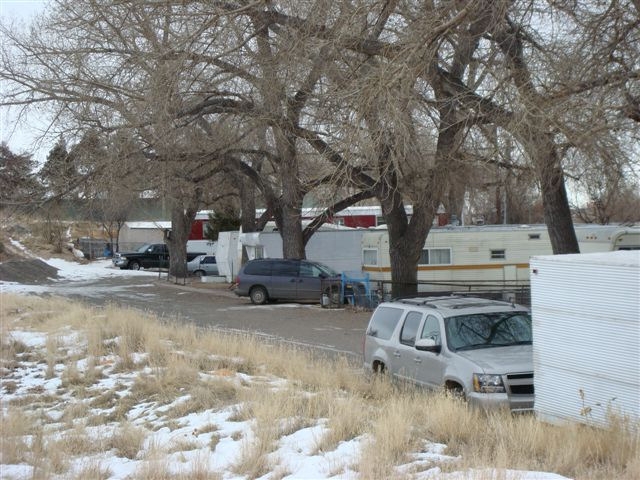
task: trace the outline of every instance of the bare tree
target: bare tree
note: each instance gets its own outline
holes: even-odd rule
[[[192,216],[204,199],[206,181],[222,171],[243,173],[253,183],[282,233],[284,257],[304,257],[304,246],[311,233],[336,210],[375,195],[388,223],[395,295],[415,292],[418,260],[438,206],[444,201],[458,212],[472,183],[468,177],[483,168],[488,180],[508,192],[500,197],[513,198],[511,186],[528,168],[536,174],[555,253],[578,251],[565,184],[567,167],[582,168],[606,148],[630,137],[638,81],[637,12],[629,1],[614,2],[610,8],[539,0],[459,2],[386,0],[235,2],[114,2],[61,0],[48,18],[28,39],[3,28],[8,43],[3,52],[0,77],[13,85],[3,97],[3,104],[32,105],[44,102],[55,105],[60,125],[69,130],[125,131],[141,145],[146,160],[139,162],[151,188],[173,205],[174,234],[169,241],[173,275],[184,271],[184,244]],[[303,201],[315,193],[328,207],[305,232],[300,224]],[[243,202],[250,210],[253,198],[243,186]],[[414,206],[410,219],[404,208],[409,202]]]
[[[194,91],[214,90],[221,80],[207,77],[200,57],[219,39],[203,36],[203,32],[214,32],[218,17],[200,5],[173,6],[168,3],[121,2],[109,4],[93,1],[62,0],[56,3],[47,16],[39,19],[31,34],[27,36],[3,26],[3,33],[8,40],[3,47],[1,77],[11,84],[3,96],[3,105],[32,106],[45,103],[55,109],[58,127],[70,133],[92,130],[105,135],[116,131],[135,140],[143,149],[134,169],[124,168],[123,159],[111,157],[111,172],[123,178],[127,176],[137,179],[137,191],[151,190],[165,197],[174,207],[174,240],[170,241],[171,273],[178,276],[185,273],[186,239],[182,232],[190,230],[190,215],[183,214],[198,208],[201,197],[201,184],[220,170],[219,152],[242,133],[235,132],[220,121],[211,123],[218,126],[205,131],[179,119]],[[217,48],[225,45],[218,41]]]

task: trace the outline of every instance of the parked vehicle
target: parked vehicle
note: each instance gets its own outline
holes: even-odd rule
[[[113,258],[113,264],[121,269],[141,270],[140,268],[169,268],[169,254],[166,244],[145,244],[139,248],[134,252],[116,253]]]
[[[146,244],[140,247],[135,252],[116,253],[112,258],[113,265],[123,269],[140,270],[140,268],[169,268],[169,252],[166,244],[159,243],[157,244]],[[192,252],[187,254],[187,262],[198,256],[204,254],[201,252]]]
[[[443,388],[464,397],[472,404],[485,408],[506,407],[514,411],[532,410],[534,403],[532,340],[531,316],[527,308],[506,302],[472,297],[449,296],[445,297],[420,297],[381,303],[373,313],[365,334],[364,347],[364,368],[371,372],[386,372],[396,379],[407,381],[432,389]]]
[[[195,258],[187,263],[187,271],[192,274],[199,277],[210,275],[218,275],[218,266],[216,262],[216,257],[213,255],[200,255]]]
[[[341,275],[329,267],[321,263],[305,260],[273,258],[250,260],[241,269],[236,279],[236,287],[234,291],[238,296],[248,296],[254,304],[263,304],[271,300],[314,301],[320,301],[323,293],[334,297],[340,294]]]

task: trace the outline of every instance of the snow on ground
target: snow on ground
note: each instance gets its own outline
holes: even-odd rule
[[[31,253],[18,241],[10,239],[11,245],[22,251],[26,258],[39,260],[58,270],[58,279],[49,278],[45,283],[39,282],[34,283],[30,282],[12,282],[0,280],[0,292],[13,293],[31,293],[35,294],[52,293],[59,287],[79,285],[83,282],[95,282],[102,278],[120,278],[134,276],[153,278],[158,278],[158,272],[151,270],[142,270],[138,271],[128,270],[122,270],[114,266],[110,259],[99,259],[89,262],[84,261],[72,261],[60,258],[53,258],[47,259],[39,258]]]
[[[85,280],[90,280],[101,277],[122,277],[123,275],[134,276],[153,276],[158,277],[158,271],[146,270],[142,269],[138,271],[132,270],[122,270],[113,266],[112,261],[108,259],[98,260],[93,261],[87,264],[80,264],[62,259],[53,258],[48,260],[42,260],[59,270],[58,274],[61,278],[72,281]]]
[[[154,402],[146,402],[136,405],[128,411],[127,418],[134,425],[145,428],[148,433],[144,448],[147,452],[159,448],[174,452],[161,456],[162,467],[176,474],[187,474],[197,467],[220,473],[224,480],[239,480],[247,477],[233,473],[232,467],[253,435],[251,421],[239,421],[233,418],[241,405],[228,406],[217,411],[209,410],[189,414],[171,423],[180,427],[170,429],[163,414],[170,407],[185,400],[179,397],[170,405],[160,406]],[[340,443],[334,451],[316,453],[314,447],[326,427],[320,418],[316,423],[280,438],[277,449],[268,456],[277,467],[260,479],[329,479],[344,480],[360,478],[352,466],[357,465],[361,446],[368,439],[364,436]],[[444,473],[437,465],[456,460],[444,454],[446,445],[426,443],[421,452],[414,453],[412,462],[397,467],[398,474],[413,480],[446,479],[451,480],[497,479],[516,480],[561,480],[567,478],[553,473],[518,471],[472,470]],[[26,360],[20,362],[21,367],[11,373],[12,391],[2,393],[1,404],[3,415],[7,415],[9,402],[37,392],[60,395],[60,401],[43,408],[42,412],[52,423],[48,428],[54,429],[68,404],[75,401],[71,393],[59,393],[63,365],[57,365],[54,377],[46,375],[47,363]],[[87,465],[98,464],[103,471],[108,471],[110,480],[135,479],[146,462],[139,454],[135,459],[122,458],[112,449],[90,454],[74,459],[72,468],[76,472],[70,477],[63,474],[52,478],[73,478]],[[110,260],[100,260],[89,263],[79,263],[58,259],[43,260],[60,271],[58,284],[112,276],[135,275],[157,276],[157,272],[123,271],[112,267]],[[91,387],[96,393],[108,391],[118,384],[120,398],[127,396],[134,381],[131,372],[114,372],[113,359],[101,358],[99,363],[105,376]],[[42,332],[14,331],[9,332],[12,338],[46,354],[47,336]],[[24,464],[0,464],[0,479],[29,479],[34,475],[34,467]],[[38,293],[37,286],[0,283],[1,292]],[[105,438],[116,427],[112,424],[86,428],[95,439]],[[59,340],[60,348],[78,348],[78,336],[68,330]],[[250,384],[254,381],[252,377],[239,373],[228,380]],[[108,414],[110,409],[91,408],[91,415]],[[274,389],[282,385],[282,379],[275,378],[271,381]],[[170,448],[181,443],[190,445],[186,450]],[[212,435],[219,437],[216,445],[212,449]],[[79,369],[88,361],[78,361]],[[260,383],[264,386],[264,378],[260,377]]]

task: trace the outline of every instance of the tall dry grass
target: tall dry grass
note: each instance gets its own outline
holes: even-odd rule
[[[62,474],[71,466],[66,460],[83,454],[97,442],[87,440],[86,424],[113,425],[113,434],[97,443],[102,448],[113,448],[129,459],[144,455],[145,428],[131,425],[127,416],[132,407],[143,401],[171,405],[164,413],[167,425],[186,414],[237,405],[237,420],[251,421],[252,429],[234,466],[235,473],[254,479],[267,472],[287,474],[269,455],[276,450],[278,439],[307,426],[324,425],[312,453],[331,451],[341,442],[359,437],[362,447],[357,467],[362,479],[401,478],[403,474],[394,467],[410,462],[412,454],[423,450],[426,441],[446,444],[451,461],[438,464],[443,471],[476,468],[518,469],[555,472],[571,478],[592,480],[640,478],[640,425],[612,416],[608,429],[580,425],[554,426],[540,422],[532,415],[513,416],[504,412],[484,413],[470,408],[462,401],[393,384],[383,379],[369,380],[359,373],[359,366],[342,357],[320,358],[309,351],[280,344],[266,344],[251,335],[225,335],[160,321],[152,316],[111,306],[97,310],[59,299],[1,295],[2,364],[6,372],[20,368],[20,363],[38,354],[11,336],[12,330],[43,331],[49,339],[42,355],[48,376],[58,376],[68,389],[75,389],[77,404],[67,406],[60,423],[66,430],[56,432],[57,440],[47,438],[43,426],[47,421],[37,412],[56,404],[52,393],[27,394],[4,408],[2,416],[2,462],[30,462],[38,467],[38,476],[49,473]],[[192,474],[199,478],[216,478],[203,461],[184,474],[168,474],[164,461],[146,456],[137,478],[182,478]],[[132,379],[129,387],[112,386],[99,392],[93,389],[103,372],[115,365]],[[84,343],[75,346],[72,356],[63,338],[71,331],[80,332]],[[26,438],[39,438],[40,451],[51,460],[36,462]],[[232,382],[235,371],[252,375],[252,382]],[[109,474],[96,463],[86,466],[100,479]],[[214,451],[220,439],[214,427],[210,433],[209,445]],[[12,379],[3,378],[4,392],[19,388]],[[91,408],[110,408],[110,414],[91,415]],[[127,388],[127,395],[119,395],[120,388]],[[335,465],[336,472],[346,466]]]

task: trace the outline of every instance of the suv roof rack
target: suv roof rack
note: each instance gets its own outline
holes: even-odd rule
[[[398,297],[391,300],[394,301],[408,304],[417,305],[429,306],[433,308],[438,308],[430,302],[433,302],[444,299],[453,299],[466,298],[466,296],[457,294],[441,293],[434,293],[430,294],[417,295],[404,297]]]
[[[477,295],[469,294],[462,294],[458,293],[452,294],[435,292],[431,294],[402,297],[398,297],[391,300],[397,302],[418,306],[423,306],[436,309],[438,308],[459,309],[473,307],[496,305],[507,305],[514,306],[514,303],[509,301],[486,298]],[[475,300],[475,303],[447,303],[446,300],[464,300],[462,299]]]

